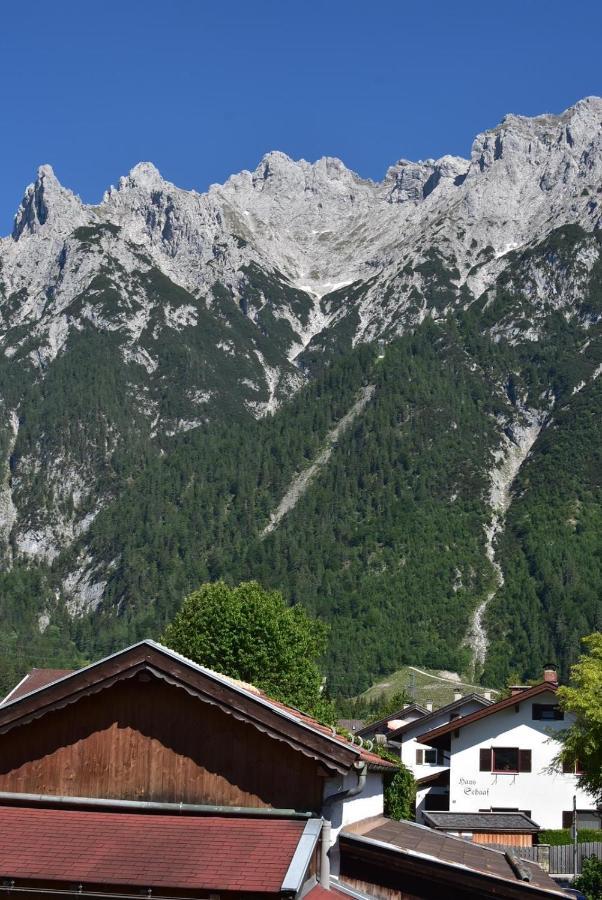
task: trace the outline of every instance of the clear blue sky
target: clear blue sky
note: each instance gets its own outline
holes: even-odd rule
[[[184,187],[202,189],[242,168],[253,168],[270,148],[310,160],[333,154],[364,176],[381,179],[388,165],[401,157],[422,158],[450,153],[467,155],[475,133],[498,122],[507,111],[528,114],[562,110],[587,94],[602,94],[602,4],[597,0],[505,0],[494,4],[479,0],[436,0],[430,3],[379,0],[52,0],[19,0],[3,3],[0,21],[0,234],[8,233],[20,196],[41,163],[52,163],[60,180],[90,202],[98,202],[105,188],[141,160],[152,160],[167,178]]]

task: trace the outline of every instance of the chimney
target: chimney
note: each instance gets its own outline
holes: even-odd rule
[[[510,688],[511,696],[514,696],[520,694],[525,691],[530,687],[527,685],[511,685]]]
[[[544,666],[543,675],[543,681],[551,683],[556,684],[558,683],[557,670],[556,665],[549,663]]]
[[[484,690],[482,695],[485,700],[490,701],[492,700],[492,693],[489,689],[485,691]]]
[[[433,702],[430,698],[429,700],[425,700],[424,705],[427,710],[427,711],[431,712],[433,709]]]
[[[454,701],[457,701],[461,699],[463,695],[461,690],[455,688],[454,693]]]

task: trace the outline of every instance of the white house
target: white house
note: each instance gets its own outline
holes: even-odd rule
[[[578,773],[553,770],[553,761],[560,747],[555,735],[570,724],[572,718],[559,708],[556,696],[557,685],[555,669],[547,668],[544,673],[544,681],[536,686],[514,688],[512,696],[419,735],[420,741],[431,748],[449,753],[449,811],[453,813],[524,812],[543,829],[557,829],[570,826],[574,797],[576,795],[579,827],[601,827],[593,798],[580,789]]]
[[[435,729],[460,717],[468,715],[491,704],[491,700],[474,692],[464,696],[458,691],[453,702],[433,711],[432,708],[420,718],[400,724],[398,728],[388,733],[388,745],[399,748],[402,762],[412,771],[417,782],[416,813],[417,821],[421,822],[424,810],[435,810],[448,809],[448,787],[449,753],[444,749],[431,747],[418,739],[425,731]]]

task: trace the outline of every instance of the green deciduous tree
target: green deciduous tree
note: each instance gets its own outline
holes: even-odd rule
[[[581,786],[598,798],[602,798],[602,632],[596,632],[583,639],[588,650],[571,669],[571,685],[558,688],[558,697],[563,708],[575,716],[574,724],[563,732],[562,737],[563,745],[558,760],[571,763],[579,761],[583,774],[581,778]]]
[[[272,697],[321,718],[331,718],[330,704],[322,696],[323,679],[318,662],[325,651],[328,628],[325,624],[310,617],[303,607],[298,605],[288,606],[279,591],[266,591],[256,582],[245,582],[231,588],[223,582],[205,584],[185,598],[180,610],[165,630],[162,640],[166,645],[196,662],[229,676],[254,685]]]

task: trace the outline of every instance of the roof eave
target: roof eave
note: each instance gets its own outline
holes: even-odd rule
[[[207,702],[217,705],[226,713],[248,722],[271,737],[287,742],[294,749],[314,758],[328,769],[346,775],[362,758],[361,750],[321,731],[314,729],[285,710],[271,704],[261,697],[234,684],[227,678],[197,665],[153,641],[142,641],[18,698],[0,707],[0,734],[41,716],[52,709],[60,708],[75,702],[82,697],[109,687],[121,679],[136,676],[142,669],[148,669]],[[165,661],[172,661],[168,668]]]
[[[489,716],[510,708],[543,693],[550,692],[556,693],[559,684],[551,682],[543,682],[525,691],[489,705],[466,716],[459,717],[442,726],[417,736],[418,741],[431,746],[449,748],[438,742],[440,738],[447,736],[449,740],[452,733],[473,723]]]

